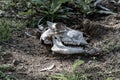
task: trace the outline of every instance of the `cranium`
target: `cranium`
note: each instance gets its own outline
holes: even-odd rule
[[[64,24],[60,23],[53,23],[48,21],[47,23],[48,25],[48,29],[44,32],[43,33],[40,38],[40,41],[43,41],[45,45],[46,44],[53,44],[53,47],[50,49],[54,52],[64,54],[71,54],[86,53],[92,54],[95,53],[97,50],[98,52],[98,49],[94,49],[88,50],[83,49],[82,46],[86,47],[88,44],[83,36],[83,33],[79,31],[75,30],[72,29],[65,26]],[[73,47],[70,47],[71,46]]]
[[[80,45],[87,45],[88,44],[85,39],[84,40],[83,33],[82,32],[71,29],[65,26],[64,24],[58,23],[47,22],[49,28],[42,34],[40,40],[43,40],[45,44],[48,44],[48,42],[51,42],[52,44],[51,39],[53,35],[59,36],[63,43],[65,44]]]

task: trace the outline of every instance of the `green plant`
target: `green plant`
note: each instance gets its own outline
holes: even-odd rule
[[[7,41],[11,38],[12,31],[15,30],[20,30],[24,28],[26,24],[26,21],[22,20],[15,19],[7,18],[1,18],[0,21],[0,42]]]
[[[12,19],[12,20],[8,18],[9,19],[5,19],[8,25],[11,25],[9,26],[12,31],[15,29],[16,30],[20,30],[24,29],[27,23],[27,21],[23,20],[16,19]]]
[[[15,71],[15,67],[9,64],[3,64],[5,65],[0,65],[0,80],[18,80],[16,78],[12,76],[5,73],[7,71]],[[4,54],[3,54],[1,49],[2,47],[0,45],[0,60]]]
[[[80,74],[77,70],[76,72],[77,67],[84,63],[84,61],[80,60],[78,60],[73,64],[72,69],[72,73],[68,73],[67,71],[63,71],[62,73],[56,75],[52,75],[51,78],[53,80],[87,80],[87,78],[85,74],[81,73]]]
[[[32,1],[34,4],[38,4],[39,6],[39,10],[38,10],[40,15],[46,19],[47,20],[53,21],[55,19],[60,17],[64,18],[62,17],[66,18],[65,11],[65,10],[67,10],[62,8],[62,4],[67,2],[68,1],[70,0],[32,0]]]
[[[0,72],[0,79],[5,80],[18,80],[14,77],[6,74],[1,71]]]
[[[0,65],[0,80],[18,80],[13,76],[9,75],[4,72],[8,71],[15,71],[15,67],[13,65],[9,64],[5,64],[3,65],[4,64]],[[0,60],[4,54],[4,52],[3,54],[1,49],[2,47],[0,45]]]
[[[1,48],[2,50],[2,46],[0,46],[0,60],[2,58],[3,54]]]
[[[72,71],[75,71],[78,66],[84,63],[84,61],[82,60],[76,60],[72,67]]]
[[[94,0],[76,0],[75,2],[76,6],[80,8],[80,10],[85,18],[86,16],[87,15],[94,12],[95,11],[94,7],[91,6],[91,2]]]
[[[120,42],[119,44],[120,41],[117,37],[116,38],[112,38],[111,40],[111,38],[107,38],[103,39],[100,43],[97,44],[101,49],[103,52],[108,53],[116,51],[118,51],[119,53],[120,49]]]
[[[11,34],[10,25],[8,24],[3,20],[1,20],[0,25],[0,42],[7,41],[9,39],[10,39]]]
[[[39,19],[42,19],[42,22],[46,22],[48,19],[48,21],[52,21],[58,19],[58,20],[61,19],[66,18],[68,19],[67,15],[66,15],[68,11],[65,6],[63,6],[61,5],[65,3],[70,0],[11,0],[11,2],[7,5],[8,7],[7,6],[6,11],[9,11],[9,13],[14,15],[19,18],[28,19],[28,26],[33,27],[37,26],[37,23]],[[13,12],[14,10],[14,14]]]
[[[3,64],[5,65],[0,65],[0,71],[4,72],[7,71],[15,71],[15,67],[13,65],[9,64]]]

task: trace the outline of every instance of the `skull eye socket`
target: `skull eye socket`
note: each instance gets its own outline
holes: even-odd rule
[[[57,39],[57,37],[54,37],[54,39]]]

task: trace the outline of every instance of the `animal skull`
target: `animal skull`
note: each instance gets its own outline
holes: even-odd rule
[[[64,24],[58,23],[47,22],[49,28],[41,35],[40,41],[43,40],[45,44],[49,44],[47,43],[49,42],[53,43],[51,42],[52,36],[57,35],[55,36],[59,36],[63,43],[67,44],[78,45],[87,45],[88,44],[85,39],[84,40],[83,33],[82,32],[71,29],[65,26]]]
[[[75,30],[72,29],[65,26],[64,24],[60,23],[54,23],[47,21],[48,29],[44,32],[43,33],[40,38],[40,41],[43,41],[45,45],[46,44],[53,44],[53,48],[52,46],[51,50],[56,53],[67,54],[72,54],[85,53],[92,54],[97,52],[99,50],[97,49],[86,50],[84,49],[80,46],[85,46],[85,48],[88,44],[84,38],[83,35],[83,33],[79,31]],[[70,47],[70,45],[74,46],[75,47]]]

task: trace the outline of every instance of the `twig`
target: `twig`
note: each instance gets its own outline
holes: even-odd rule
[[[36,39],[36,36],[34,36],[30,34],[27,32],[24,33],[29,37],[33,37],[32,38]]]

